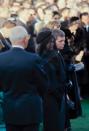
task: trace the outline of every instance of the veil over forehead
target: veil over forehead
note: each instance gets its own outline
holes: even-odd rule
[[[49,29],[44,28],[44,29],[41,30],[38,34],[36,40],[38,45],[39,44],[44,43],[48,43],[52,36],[52,31]]]

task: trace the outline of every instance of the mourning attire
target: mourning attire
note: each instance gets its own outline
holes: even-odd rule
[[[44,71],[43,67],[40,66],[41,59],[38,55],[31,53],[27,52],[23,49],[18,47],[14,47],[9,50],[0,54],[0,89],[4,92],[3,109],[4,114],[4,118],[6,125],[6,130],[9,131],[38,131],[39,125],[41,121],[42,123],[42,111],[43,113],[42,106],[42,99],[41,95],[42,95],[46,92],[47,84],[46,74]]]
[[[50,83],[50,89],[49,93],[45,95],[43,102],[44,115],[43,120],[44,127],[44,131],[64,131],[65,121],[65,88],[66,80],[65,65],[63,59],[63,58],[60,53],[60,51],[56,50],[46,50],[45,47],[45,43],[47,46],[47,44],[50,40],[52,36],[50,31],[44,31],[42,34],[42,32],[38,34],[37,41],[39,45],[39,43],[43,44],[42,47],[43,47],[40,52],[41,57],[45,60],[44,67],[49,77]]]

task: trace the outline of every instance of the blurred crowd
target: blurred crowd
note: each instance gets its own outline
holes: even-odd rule
[[[89,12],[89,0],[77,0],[79,1],[75,0],[24,0],[26,1],[22,0],[0,0],[0,17],[3,18],[7,18],[11,16],[13,14],[17,14],[19,18],[23,13],[22,11],[25,11],[24,16],[26,12],[26,11],[30,13],[27,14],[31,15],[32,13],[35,14],[36,19],[42,20],[47,18],[47,21],[51,20],[52,13],[53,11],[57,11],[59,13],[60,19],[60,20],[64,20],[69,18],[73,16],[79,16],[79,14],[85,12]],[[25,17],[27,16],[23,17],[26,19]]]

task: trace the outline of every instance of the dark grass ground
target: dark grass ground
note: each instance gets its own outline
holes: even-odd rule
[[[89,98],[88,100],[84,100],[80,103],[82,103],[82,107],[83,113],[82,117],[72,120],[71,119],[72,131],[89,131]],[[2,123],[1,121],[0,127],[0,131],[5,131],[5,128],[3,124]],[[42,123],[40,126],[40,131],[42,131]]]
[[[82,103],[82,109],[83,113],[82,117],[72,120],[71,119],[72,131],[89,131],[89,98],[88,100],[84,100],[80,103]]]
[[[71,120],[71,123],[72,131],[89,131],[89,99],[87,100],[83,100],[81,101],[83,114],[82,116],[76,119]],[[40,130],[41,131],[42,131],[42,125],[41,123]]]

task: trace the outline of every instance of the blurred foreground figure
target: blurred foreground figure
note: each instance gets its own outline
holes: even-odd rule
[[[0,32],[0,52],[3,52],[10,49],[11,48],[11,44],[7,41],[7,38],[6,40]]]
[[[10,20],[6,20],[3,24],[1,29],[0,30],[0,52],[3,52],[10,49],[11,47],[11,43],[9,39],[10,31],[12,28],[16,26],[15,22]]]
[[[47,80],[45,75],[46,75],[43,69],[40,65],[41,60],[39,56],[35,54],[27,52],[24,50],[27,46],[29,37],[27,32],[24,27],[19,26],[15,26],[11,31],[10,40],[12,44],[12,48],[9,50],[2,53],[0,53],[0,88],[4,93],[3,109],[4,113],[4,118],[6,126],[6,131],[38,131],[39,125],[42,119],[42,99],[40,95],[42,95],[46,90]]]

